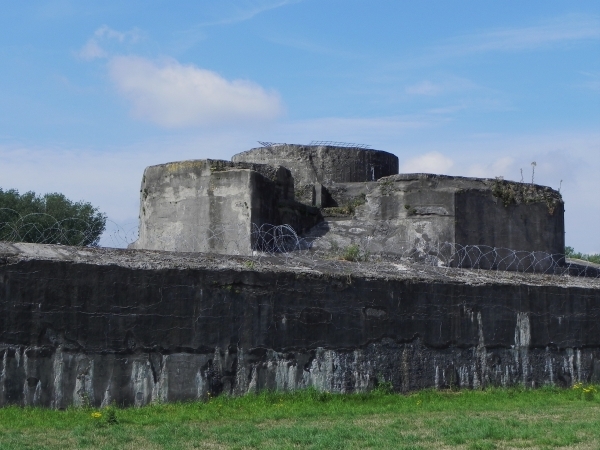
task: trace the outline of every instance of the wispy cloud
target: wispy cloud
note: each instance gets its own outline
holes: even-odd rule
[[[450,55],[457,55],[493,51],[515,51],[530,50],[564,42],[583,40],[595,40],[600,39],[600,17],[576,14],[570,14],[565,16],[554,18],[537,25],[527,27],[498,29],[475,34],[460,36],[453,39],[448,43],[437,47],[435,52]]]
[[[488,112],[511,111],[515,109],[509,96],[500,91],[474,82],[466,78],[447,75],[442,77],[435,77],[406,85],[404,89],[404,95],[400,99],[410,102],[419,102],[422,109],[421,115],[430,117],[435,116],[444,117],[448,119],[455,119],[460,112],[471,111]]]
[[[450,77],[439,81],[433,82],[429,80],[424,80],[414,84],[410,85],[405,88],[406,93],[411,95],[434,96],[447,93],[477,89],[479,86],[468,79],[456,77]]]
[[[234,7],[227,10],[223,13],[223,17],[210,21],[203,22],[198,24],[197,27],[202,27],[220,25],[225,25],[237,23],[249,20],[258,15],[264,12],[286,6],[292,4],[299,3],[303,0],[249,0],[239,3]]]
[[[187,50],[206,38],[206,29],[211,27],[231,25],[250,20],[262,13],[293,4],[299,3],[304,0],[243,0],[245,1],[235,3],[229,2],[214,2],[211,11],[206,12],[210,16],[214,16],[210,19],[204,20],[187,29],[178,31],[174,34],[175,38],[173,46],[179,54],[180,53]]]
[[[267,36],[265,39],[270,42],[275,44],[310,53],[343,58],[348,59],[352,59],[363,58],[364,56],[357,53],[358,52],[344,50],[312,41],[312,40],[305,37],[299,38],[295,38],[288,36]]]
[[[428,109],[426,112],[430,114],[451,115],[467,109],[473,105],[468,105],[464,103],[461,104],[457,104],[448,106],[444,106]]]
[[[217,73],[191,65],[184,65],[172,59],[163,60],[159,62],[133,56],[119,56],[111,59],[108,64],[110,77],[119,91],[132,103],[132,116],[169,128],[262,122],[276,118],[282,113],[283,107],[279,95],[273,91],[268,91],[253,82],[245,80],[226,80]]]
[[[585,77],[585,81],[577,84],[576,87],[583,88],[589,90],[595,91],[596,92],[600,92],[600,72],[593,73],[587,72],[580,73]]]
[[[444,90],[440,84],[435,84],[427,80],[406,87],[406,93],[414,95],[419,95],[432,96],[440,94]]]
[[[399,61],[393,65],[394,69],[407,69],[437,65],[450,59],[492,52],[523,52],[556,47],[562,45],[588,41],[600,40],[600,16],[595,15],[569,14],[545,20],[535,25],[523,27],[509,27],[492,29],[469,34],[456,36],[447,38],[444,42],[422,49],[419,56]]]

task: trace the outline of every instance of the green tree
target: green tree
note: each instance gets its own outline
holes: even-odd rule
[[[571,258],[583,260],[598,264],[600,264],[600,254],[583,254],[580,252],[576,252],[573,247],[565,246],[565,255],[567,258]]]
[[[37,195],[31,191],[21,194],[13,189],[4,191],[0,187],[0,241],[26,242],[83,246],[97,246],[101,235],[105,229],[106,215],[87,202],[72,202],[62,194],[56,193]]]

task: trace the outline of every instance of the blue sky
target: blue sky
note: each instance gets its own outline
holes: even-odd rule
[[[73,199],[91,201],[123,227],[135,226],[138,213],[138,192],[143,170],[147,165],[192,158],[224,158],[257,145],[257,140],[296,143],[324,140],[356,142],[397,154],[402,172],[417,171],[521,180],[530,181],[535,160],[535,182],[561,190],[566,202],[566,243],[583,252],[600,252],[600,1],[373,1],[351,0],[161,1],[54,1],[5,2],[0,19],[0,187],[42,193],[58,191]]]

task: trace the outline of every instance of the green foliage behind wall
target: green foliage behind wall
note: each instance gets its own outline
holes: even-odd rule
[[[106,215],[88,202],[73,202],[60,193],[53,193],[42,195],[37,195],[31,191],[21,194],[15,189],[5,190],[0,189],[0,241],[27,242],[70,245],[96,246],[105,227],[106,221]]]
[[[598,264],[600,264],[600,254],[583,254],[579,252],[575,252],[574,247],[565,246],[565,257],[583,260]]]

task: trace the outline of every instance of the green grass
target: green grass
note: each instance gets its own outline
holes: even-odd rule
[[[462,449],[549,448],[600,449],[600,396],[595,392],[584,394],[582,385],[575,389],[544,388],[536,390],[514,389],[490,389],[483,391],[424,391],[407,396],[387,393],[383,390],[368,394],[338,395],[308,391],[286,394],[274,393],[233,398],[219,397],[206,402],[174,404],[161,404],[140,408],[115,409],[116,423],[108,424],[109,411],[82,408],[59,411],[36,408],[7,407],[0,409],[0,449],[115,449],[172,449],[205,448],[209,449],[280,448],[342,449],[350,448],[403,449],[458,448]],[[98,418],[92,417],[97,411],[103,415]]]

